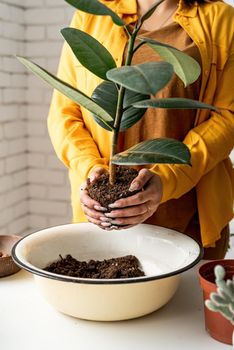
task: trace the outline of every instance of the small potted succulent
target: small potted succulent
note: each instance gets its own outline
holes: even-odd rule
[[[218,260],[216,261],[209,262],[201,266],[199,271],[200,275],[200,282],[203,289],[205,308],[205,320],[206,328],[212,337],[219,341],[229,344],[234,344],[234,260]]]
[[[109,163],[109,172],[107,184],[113,193],[118,193],[112,188],[118,183],[118,166],[140,165],[160,163],[183,164],[190,164],[190,152],[184,143],[173,139],[159,138],[142,142],[120,153],[117,153],[118,140],[120,132],[130,128],[142,118],[147,108],[202,109],[218,110],[214,107],[195,100],[180,98],[154,98],[155,94],[167,85],[174,73],[181,79],[186,86],[196,81],[200,74],[200,66],[194,59],[173,47],[157,41],[139,36],[139,31],[144,23],[153,13],[163,0],[157,1],[137,22],[133,28],[129,26],[114,12],[100,1],[94,0],[87,1],[81,0],[65,0],[71,5],[81,11],[101,16],[110,16],[115,25],[120,26],[128,37],[127,57],[123,66],[117,67],[114,59],[111,54],[103,45],[90,35],[76,28],[65,28],[60,31],[78,60],[84,67],[100,78],[100,83],[93,92],[92,96],[88,96],[81,91],[61,80],[36,64],[23,57],[17,57],[28,69],[75,102],[88,110],[92,118],[103,128],[112,133],[111,157]],[[135,53],[143,45],[148,45],[160,55],[162,62],[148,62],[136,65],[131,65],[132,59]],[[122,186],[119,195],[123,197],[134,193],[127,191],[125,196]],[[109,204],[119,198],[111,198]],[[108,189],[106,188],[102,196],[108,193]],[[133,177],[129,182],[135,177],[137,173],[133,173]],[[125,189],[129,188],[128,182]],[[120,169],[127,169],[125,166]]]

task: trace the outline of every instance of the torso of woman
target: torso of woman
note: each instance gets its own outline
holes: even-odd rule
[[[142,141],[154,138],[163,137],[173,138],[182,141],[190,129],[194,127],[196,110],[181,110],[159,109],[149,108],[141,120],[125,132],[124,142],[123,139],[123,133],[120,138],[120,150],[127,149],[136,144]],[[197,214],[196,191],[193,189],[178,199],[174,199],[160,205],[157,211],[147,221],[147,223],[171,228],[186,233],[191,225],[191,219],[197,223]],[[142,30],[139,35],[149,38],[160,41],[175,47],[194,58],[201,66],[201,61],[199,51],[195,44],[179,24],[175,22],[172,22],[167,25],[154,31],[148,31]],[[167,86],[154,96],[158,98],[175,97],[182,97],[194,99],[199,99],[199,95],[201,79],[200,78],[193,84],[185,88],[183,83],[175,74]],[[147,45],[143,45],[138,49],[133,57],[132,64],[139,64],[144,62],[157,61],[161,60],[160,56]]]

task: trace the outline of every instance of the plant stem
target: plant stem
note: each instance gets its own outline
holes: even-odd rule
[[[137,45],[135,47],[133,51],[133,54],[143,45],[146,43],[143,41],[141,42]]]
[[[119,132],[123,113],[123,103],[124,99],[125,89],[123,86],[120,86],[118,94],[118,96],[116,112],[112,142],[110,162],[110,166],[109,173],[110,171],[109,181],[111,185],[115,185],[116,175],[116,165],[112,163],[112,157],[117,153],[118,141]],[[127,51],[125,66],[127,66],[131,64],[133,54],[134,50],[134,45],[138,30],[136,28],[131,35],[129,41]],[[127,30],[128,35],[130,34],[129,30]]]
[[[118,93],[117,107],[116,112],[114,127],[113,135],[112,140],[111,155],[111,159],[117,152],[118,142],[118,138],[121,120],[122,115],[123,111],[123,102],[125,90],[125,88],[121,86]],[[111,185],[114,185],[116,178],[116,165],[111,162],[110,163],[110,176],[109,181]]]

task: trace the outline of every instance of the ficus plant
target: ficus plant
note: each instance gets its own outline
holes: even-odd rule
[[[160,138],[144,141],[118,154],[117,149],[119,132],[131,127],[141,119],[148,108],[187,109],[210,109],[218,112],[216,108],[198,101],[184,98],[154,98],[157,92],[164,88],[171,79],[174,73],[181,79],[186,86],[196,81],[200,74],[200,66],[194,59],[173,47],[157,41],[137,35],[143,24],[153,13],[163,0],[158,1],[136,22],[134,27],[129,26],[114,12],[100,1],[96,0],[65,0],[71,5],[81,11],[99,16],[110,16],[115,25],[120,26],[128,37],[127,55],[123,66],[117,67],[114,59],[109,51],[98,41],[87,33],[75,28],[65,28],[60,31],[81,65],[101,79],[101,83],[96,87],[90,97],[78,89],[61,80],[38,65],[23,57],[16,56],[26,67],[53,87],[58,90],[76,103],[82,106],[91,112],[90,116],[103,128],[112,133],[112,140],[109,173],[110,184],[114,185],[116,176],[116,165],[140,165],[160,163],[183,164],[190,164],[190,153],[185,144],[174,139]],[[161,56],[162,61],[144,63],[135,65],[130,64],[135,53],[142,45],[148,45]]]

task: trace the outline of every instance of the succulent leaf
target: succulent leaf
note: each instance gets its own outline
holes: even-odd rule
[[[216,265],[214,271],[216,277],[216,281],[223,280],[224,280],[225,276],[225,268],[224,270],[223,266],[219,265]]]
[[[229,309],[230,311],[233,315],[234,318],[234,302],[233,302],[229,305]]]
[[[234,325],[234,279],[225,281],[224,279],[225,277],[225,270],[222,265],[217,265],[214,270],[216,278],[217,290],[217,292],[213,293],[210,294],[210,300],[206,300],[205,303],[208,309],[212,311],[219,312]]]
[[[233,315],[228,308],[229,307],[217,305],[215,304],[211,301],[206,299],[205,304],[209,310],[216,312],[218,312],[222,314],[223,316],[229,320],[231,320],[233,319]]]
[[[226,282],[229,289],[233,298],[234,298],[234,281],[232,280],[227,280],[227,282]]]
[[[217,292],[224,298],[230,302],[231,302],[233,298],[233,294],[232,293],[228,287],[225,281],[224,284],[220,285],[220,284],[218,285],[217,283],[218,289],[217,287]]]
[[[216,305],[221,305],[225,306],[228,305],[229,301],[228,299],[215,293],[211,293],[210,298]]]

